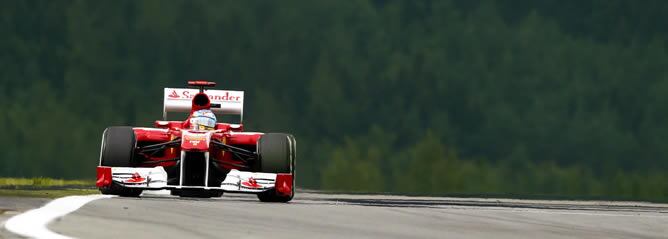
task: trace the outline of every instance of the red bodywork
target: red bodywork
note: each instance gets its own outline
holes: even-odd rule
[[[183,142],[180,146],[170,146],[164,149],[163,154],[150,155],[146,154],[142,154],[146,159],[145,163],[142,167],[153,167],[157,166],[170,167],[175,165],[176,161],[165,161],[180,157],[181,150],[194,151],[209,151],[211,159],[215,161],[226,169],[234,169],[243,170],[242,168],[234,165],[244,165],[243,161],[234,159],[232,154],[227,154],[222,150],[214,147],[210,147],[206,142],[197,143],[197,145],[192,144],[197,141],[187,138],[182,138],[182,129],[186,126],[188,121],[183,122],[179,121],[155,121],[155,128],[135,128],[134,131],[138,146],[147,145],[152,145],[167,142],[181,138]],[[242,126],[223,123],[218,123],[216,126],[216,132],[212,134],[211,140],[242,148],[254,149],[262,133],[242,133]],[[204,137],[196,139],[207,141]]]

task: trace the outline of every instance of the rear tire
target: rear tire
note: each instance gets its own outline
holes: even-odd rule
[[[289,173],[293,175],[292,190],[288,196],[278,194],[275,189],[272,189],[258,194],[258,199],[263,202],[289,202],[294,196],[294,179],[295,173],[294,166],[296,151],[296,142],[293,136],[289,134],[277,133],[268,133],[263,135],[262,135],[258,141],[258,150],[259,160],[258,171],[266,173]]]
[[[136,140],[133,128],[125,126],[117,126],[113,127],[108,127],[103,134],[100,159],[100,166],[117,167],[131,167],[135,165],[133,159]],[[123,187],[112,182],[112,184],[108,186],[99,188],[102,194],[125,196],[126,197],[137,197],[142,193],[142,189],[128,188]]]

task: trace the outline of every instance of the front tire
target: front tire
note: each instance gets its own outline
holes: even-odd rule
[[[258,194],[258,199],[263,202],[289,202],[294,196],[294,185],[296,146],[296,142],[293,136],[289,134],[277,133],[268,133],[263,135],[262,135],[258,141],[259,169],[260,172],[269,173],[288,173],[293,175],[292,185],[290,195],[282,195],[277,193],[275,188]]]
[[[100,166],[117,167],[131,167],[135,164],[133,161],[134,151],[136,144],[136,140],[133,128],[132,127],[122,126],[117,126],[113,127],[108,127],[103,134],[100,159]],[[142,193],[142,189],[126,188],[112,182],[112,184],[108,186],[99,188],[102,194],[123,196],[128,197],[137,197]]]

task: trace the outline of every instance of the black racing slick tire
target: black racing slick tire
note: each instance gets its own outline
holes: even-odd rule
[[[132,127],[122,126],[116,126],[112,127],[108,127],[103,133],[100,157],[100,166],[119,167],[133,167],[134,165],[133,159],[135,146],[136,146],[136,138]],[[99,188],[102,194],[115,195],[131,197],[137,197],[142,193],[142,189],[125,188],[119,185],[111,184],[111,185]]]
[[[280,133],[268,133],[263,135],[259,138],[257,147],[259,158],[259,168],[261,172],[268,173],[292,173],[292,169],[294,157],[293,143],[292,142],[294,138],[292,135]]]
[[[296,142],[293,136],[289,134],[277,133],[268,133],[263,135],[262,135],[258,141],[257,149],[259,158],[259,171],[266,173],[289,173],[293,175],[292,190],[290,195],[279,195],[274,188],[272,189],[258,194],[258,199],[263,202],[289,202],[294,196],[294,185],[296,150]]]
[[[100,161],[101,166],[118,167],[131,167],[133,163],[134,149],[135,149],[136,141],[135,135],[132,127],[120,126],[116,126],[112,127],[108,127],[103,134]]]

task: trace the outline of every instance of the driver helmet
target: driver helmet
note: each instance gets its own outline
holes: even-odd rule
[[[216,125],[216,117],[214,113],[210,110],[206,109],[202,109],[204,110],[199,110],[192,113],[190,120],[191,129],[194,130],[214,130]]]

